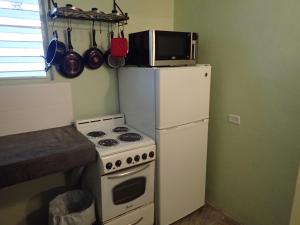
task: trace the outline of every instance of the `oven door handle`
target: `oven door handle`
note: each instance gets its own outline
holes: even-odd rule
[[[137,221],[133,223],[129,223],[128,225],[135,225],[139,223],[143,220],[143,217],[141,217],[141,218],[137,220]]]
[[[146,165],[141,168],[140,168],[133,170],[121,173],[114,175],[108,176],[108,179],[114,179],[123,177],[135,174],[146,169],[151,165],[149,164]]]

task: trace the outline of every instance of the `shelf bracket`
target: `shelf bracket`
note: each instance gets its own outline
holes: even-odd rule
[[[117,8],[123,16],[127,17],[128,15],[128,14],[123,12],[122,10],[116,2],[116,0],[113,0],[113,8],[112,13],[117,14],[118,13]]]

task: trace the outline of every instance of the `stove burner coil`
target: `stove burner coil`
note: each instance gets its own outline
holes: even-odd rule
[[[133,142],[141,140],[142,136],[136,133],[126,133],[121,135],[117,138],[120,140],[126,142]]]
[[[105,135],[105,133],[101,131],[94,131],[90,132],[87,134],[88,136],[96,138],[97,137],[101,137]]]
[[[112,139],[103,139],[105,140],[100,140],[98,143],[99,145],[109,147],[119,144],[118,143],[116,140]]]
[[[129,130],[129,128],[125,127],[115,127],[113,130],[113,132],[119,133],[124,132],[128,132]]]

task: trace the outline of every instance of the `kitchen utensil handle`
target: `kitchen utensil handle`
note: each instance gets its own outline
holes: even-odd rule
[[[94,28],[92,30],[92,37],[93,47],[97,48],[95,47],[97,47],[96,38],[96,32]]]
[[[67,29],[68,43],[68,48],[69,50],[73,50],[72,42],[71,41],[71,30],[72,30],[69,26]]]
[[[114,33],[115,32],[111,31],[111,39],[115,38],[114,37]]]
[[[56,8],[57,8],[57,4],[58,3],[54,2],[54,0],[51,0],[52,5]],[[49,11],[51,8],[50,6]],[[49,2],[50,2],[50,1],[49,0]]]
[[[53,30],[53,35],[57,40],[58,38],[58,34],[56,29],[54,32]]]
[[[119,21],[117,26],[118,30],[118,38],[120,38],[120,34]]]
[[[120,178],[131,175],[138,173],[146,169],[151,165],[149,164],[145,165],[144,167],[129,171],[125,172],[110,176],[108,176],[108,179],[113,179]]]
[[[50,64],[46,64],[45,71],[46,72],[48,72],[51,67],[51,65]]]
[[[129,225],[135,225],[139,223],[143,220],[143,217],[142,217],[140,218],[135,222],[131,223],[127,224]]]

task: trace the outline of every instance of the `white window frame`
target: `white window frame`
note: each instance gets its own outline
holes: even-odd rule
[[[49,40],[48,33],[48,23],[46,5],[46,1],[42,0],[38,0],[40,17],[41,27],[43,50],[45,55],[47,50]],[[4,77],[0,77],[0,81],[3,80],[40,80],[49,79],[53,80],[53,75],[50,69],[48,72],[45,72],[45,76],[32,76]]]

